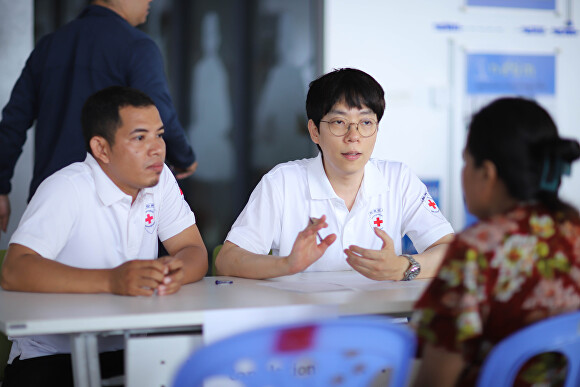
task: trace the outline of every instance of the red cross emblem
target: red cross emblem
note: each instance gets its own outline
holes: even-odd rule
[[[371,229],[374,230],[374,228],[378,228],[383,229],[384,225],[384,215],[382,209],[377,209],[370,212],[369,215],[368,221]]]
[[[152,234],[156,229],[156,224],[154,210],[154,203],[149,203],[146,205],[145,216],[145,229],[148,233]]]
[[[432,213],[434,214],[439,213],[439,209],[436,203],[433,199],[429,194],[430,193],[426,192],[421,199],[422,203],[423,206]]]

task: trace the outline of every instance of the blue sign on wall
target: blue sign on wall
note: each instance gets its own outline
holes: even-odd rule
[[[467,0],[467,6],[480,6],[497,7],[520,8],[534,9],[551,10],[556,10],[556,0]]]
[[[555,95],[555,55],[514,55],[492,54],[467,54],[467,93],[471,95],[480,94],[514,94],[528,96],[534,96],[540,94]]]

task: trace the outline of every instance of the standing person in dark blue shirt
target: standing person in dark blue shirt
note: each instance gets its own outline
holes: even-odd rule
[[[26,139],[26,133],[36,120],[34,168],[29,194],[29,199],[44,179],[56,171],[74,162],[83,161],[86,155],[80,123],[81,108],[87,97],[99,90],[112,85],[129,86],[143,91],[153,99],[159,111],[165,127],[164,139],[167,146],[167,162],[175,168],[177,178],[184,178],[195,172],[197,165],[193,151],[187,140],[172,103],[165,76],[163,60],[160,50],[148,35],[134,27],[146,21],[151,0],[93,0],[89,6],[74,20],[55,32],[42,38],[29,57],[20,77],[14,87],[9,101],[2,112],[0,128],[0,231],[6,232],[10,211],[8,194],[11,190],[10,180]]]

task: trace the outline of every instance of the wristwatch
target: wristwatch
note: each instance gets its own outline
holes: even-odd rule
[[[403,257],[407,258],[410,264],[409,268],[405,271],[402,281],[409,281],[415,279],[419,274],[421,270],[421,266],[420,265],[411,255],[407,254],[402,254]]]

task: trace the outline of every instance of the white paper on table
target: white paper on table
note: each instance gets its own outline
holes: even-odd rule
[[[423,283],[416,281],[382,281],[368,280],[366,281],[350,281],[342,284],[345,286],[353,290],[366,291],[370,291],[392,289],[423,287]]]
[[[340,284],[336,284],[325,282],[309,282],[305,281],[303,282],[268,282],[258,283],[258,285],[272,287],[277,289],[303,293],[311,293],[331,291],[349,290],[349,289]]]
[[[339,272],[300,273],[295,275],[277,278],[259,283],[258,285],[272,287],[282,290],[305,293],[346,290],[368,291],[422,286],[422,284],[412,281],[376,281],[368,278],[355,271],[343,271]]]
[[[203,340],[206,345],[235,334],[250,330],[268,326],[301,322],[306,321],[312,321],[317,319],[338,317],[338,310],[336,305],[291,305],[287,306],[222,310],[215,310],[204,312],[203,335]]]

